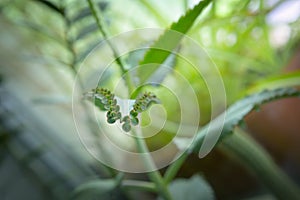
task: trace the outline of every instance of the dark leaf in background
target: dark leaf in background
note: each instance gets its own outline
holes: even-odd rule
[[[114,190],[116,186],[116,181],[113,179],[106,179],[100,180],[102,179],[96,179],[98,180],[93,180],[83,184],[77,187],[74,191],[71,199],[78,200],[98,199],[107,199],[107,197],[105,198],[102,197],[104,196],[110,194],[108,193]]]
[[[176,179],[172,182],[171,182],[169,186],[169,190],[173,199],[174,200],[211,200],[215,199],[214,194],[214,192],[210,186],[206,181],[205,179],[198,175],[194,175],[189,179]],[[163,198],[157,198],[160,200]]]

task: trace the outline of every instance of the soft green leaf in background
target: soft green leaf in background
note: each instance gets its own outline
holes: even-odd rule
[[[154,72],[168,57],[180,43],[180,42],[183,37],[188,31],[192,26],[197,18],[210,2],[210,0],[205,0],[197,4],[194,8],[190,10],[176,22],[171,25],[170,29],[167,29],[164,34],[160,36],[160,38],[151,45],[149,49],[146,53],[143,60],[140,63],[140,67],[138,71],[138,75],[141,84],[146,82],[148,79]]]
[[[199,131],[192,145],[189,147],[190,151],[198,151],[200,148],[199,156],[202,158],[210,152],[214,145],[212,142],[213,141],[217,142],[221,136],[221,138],[231,133],[236,125],[238,125],[249,112],[267,102],[286,97],[299,96],[300,92],[293,88],[281,88],[273,90],[266,90],[259,93],[254,94],[243,99],[237,102],[231,106],[223,113],[218,117],[213,120]],[[214,130],[218,130],[217,126],[223,126],[222,133],[214,132]],[[220,121],[223,117],[225,114],[225,121]],[[206,140],[211,142],[205,142]]]
[[[189,179],[181,179],[183,178],[175,179],[174,181],[170,183],[169,188],[173,200],[213,200],[215,199],[213,190],[210,186],[206,181],[205,179],[198,175],[194,175]],[[161,197],[157,199],[161,200]]]
[[[267,89],[272,89],[286,87],[291,87],[300,86],[300,71],[294,71],[296,72],[291,72],[289,73],[271,77],[262,81],[258,82],[253,86],[249,88],[246,92],[249,94],[259,91]]]
[[[98,180],[93,180],[83,184],[77,187],[74,191],[71,199],[80,200],[97,199],[102,198],[114,189],[116,189],[115,188],[117,184],[115,180],[113,179],[96,179]]]
[[[56,139],[54,143],[64,146],[68,145],[66,149],[62,149],[58,154],[62,156],[74,155],[80,162],[81,166],[95,165],[84,152],[80,154],[75,150],[81,147],[78,143],[69,141],[75,139],[70,119],[72,119],[69,107],[60,105],[66,103],[67,98],[42,99],[55,94],[62,94],[70,97],[70,90],[72,83],[73,72],[68,71],[71,63],[78,66],[101,40],[97,31],[86,33],[80,40],[74,41],[77,35],[92,23],[92,18],[85,2],[73,0],[65,1],[52,0],[39,2],[51,2],[51,4],[42,5],[36,1],[15,1],[3,0],[1,4],[1,43],[5,47],[1,54],[1,74],[10,92],[15,94],[25,103],[23,108],[14,107],[15,113],[26,113],[25,119],[34,125],[36,121],[28,111],[39,111],[47,123],[58,129],[58,134],[48,131],[51,136]],[[286,86],[299,86],[299,73],[280,75],[281,71],[294,51],[293,46],[299,38],[299,19],[290,23],[268,24],[268,17],[278,5],[282,4],[286,1],[279,1],[275,4],[269,4],[264,1],[249,1],[222,0],[213,2],[212,6],[207,8],[209,12],[205,19],[200,21],[188,20],[187,24],[194,23],[189,36],[207,48],[213,60],[219,68],[227,90],[228,104],[234,103],[242,92],[250,86],[249,94],[266,88],[271,89]],[[129,0],[117,0],[108,2],[107,12],[103,12],[104,20],[113,34],[144,27],[162,27],[183,13],[174,12],[180,10],[181,1],[169,1],[150,0],[138,2]],[[190,81],[199,97],[201,111],[205,110],[201,116],[201,124],[206,123],[209,115],[209,97],[206,93],[203,85],[193,71],[186,68],[178,62],[173,67],[184,69],[187,73],[186,78]],[[252,97],[240,104],[229,108],[230,117],[227,118],[225,131],[230,132],[233,126],[243,118],[245,114],[256,107],[255,101],[259,102],[259,97]],[[282,32],[290,31],[286,42],[278,46],[274,45],[274,38],[270,37],[276,27]],[[162,91],[160,96],[169,103],[165,107],[169,113],[177,113],[176,103],[172,102],[170,93]],[[106,58],[101,54],[91,65],[99,70],[103,68],[101,61]],[[169,61],[153,54],[153,61],[160,61],[153,71],[158,72],[161,63]],[[108,80],[100,83],[107,85],[116,80],[115,76],[109,74]],[[199,133],[199,144],[205,136],[205,132],[209,129],[205,127]],[[111,188],[102,186],[97,184],[106,195]],[[28,104],[27,100],[42,103],[43,106]],[[71,170],[72,177],[81,177],[79,172]],[[38,135],[50,142],[43,130]],[[15,27],[10,34],[2,34],[11,27]],[[145,79],[148,80],[154,74],[150,70]],[[174,86],[180,90],[180,83],[174,81]],[[21,43],[19,38],[26,35],[26,41]],[[148,12],[144,12],[138,5],[144,5]],[[164,53],[169,59],[174,51]],[[163,23],[153,19],[154,17],[164,19]],[[127,8],[135,8],[134,16]],[[52,81],[46,81],[45,74],[50,76]],[[60,160],[52,156],[49,162]],[[120,41],[121,45],[126,45],[129,41]],[[53,183],[53,188],[61,187],[51,181],[47,181]],[[65,9],[65,17],[61,13],[61,9]],[[159,141],[169,135],[163,134]],[[111,185],[110,179],[102,181],[107,181],[108,186]],[[49,177],[47,173],[42,173],[45,178]],[[64,162],[63,166],[69,169],[68,165]],[[32,160],[39,159],[36,154]],[[170,45],[167,39],[164,45]],[[53,170],[60,172],[56,166]],[[51,62],[55,59],[62,62]],[[19,112],[25,108],[27,112]],[[28,138],[33,133],[28,132]],[[40,142],[35,135],[35,141]],[[63,173],[59,173],[59,177],[63,176]],[[36,56],[27,56],[28,53]],[[176,122],[172,129],[176,128]],[[100,7],[102,11],[107,10]],[[11,52],[6,50],[11,48]],[[59,63],[64,63],[66,67]],[[93,71],[88,76],[92,76]]]

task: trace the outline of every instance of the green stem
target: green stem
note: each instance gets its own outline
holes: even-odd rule
[[[300,191],[298,187],[293,183],[285,173],[281,171],[264,149],[251,138],[240,129],[237,129],[235,133],[231,137],[225,138],[222,142],[220,146],[223,150],[233,157],[237,158],[250,171],[254,172],[257,177],[261,180],[270,191],[280,199],[300,199]]]
[[[66,28],[64,33],[65,35],[65,39],[67,47],[71,54],[71,61],[69,65],[74,72],[75,70],[75,74],[77,74],[77,70],[76,65],[77,65],[76,60],[77,56],[75,51],[74,46],[73,40],[69,37],[69,32],[71,27],[70,22],[66,16],[65,17],[65,22]]]
[[[183,2],[183,6],[185,13],[188,9],[189,7],[189,0],[184,0]]]
[[[157,170],[155,165],[152,159],[149,155],[149,151],[144,139],[142,137],[141,139],[141,134],[137,134],[135,130],[136,129],[132,129],[132,133],[135,137],[135,139],[137,146],[138,151],[141,155],[143,159],[144,165],[150,170],[147,173],[151,181],[155,183],[157,191],[158,191],[163,198],[167,200],[171,200],[172,198],[169,192],[166,184],[160,174]]]
[[[155,184],[154,184],[151,182],[142,181],[132,180],[123,180],[123,182],[121,184],[122,188],[127,189],[125,190],[129,189],[130,191],[130,189],[146,191],[151,192],[157,192]]]
[[[139,137],[135,137],[136,142],[138,150],[143,156],[145,166],[150,168],[151,169],[148,173],[149,178],[155,183],[157,191],[159,192],[161,196],[167,200],[171,200],[172,199],[170,194],[165,183],[160,174],[157,170],[155,165],[151,157],[148,155],[149,151],[145,142],[144,139],[143,139]],[[93,0],[87,0],[91,11],[96,21],[98,27],[104,38],[109,46],[113,52],[114,56],[116,60],[119,65],[123,75],[125,76],[125,80],[128,87],[128,91],[129,97],[133,91],[134,92],[135,88],[130,76],[125,66],[127,66],[125,64],[119,55],[117,49],[114,45],[108,38],[108,33],[105,28],[105,27],[102,23],[99,16],[99,12],[94,4]],[[135,136],[137,134],[133,128],[132,132]],[[151,170],[156,169],[153,171]]]
[[[164,176],[164,179],[165,183],[170,183],[175,177],[177,173],[187,158],[188,157],[188,153],[186,152],[184,152],[173,164],[169,166]]]
[[[126,64],[120,56],[118,51],[114,44],[112,43],[108,36],[109,35],[107,30],[103,23],[102,23],[99,9],[97,9],[93,1],[94,0],[87,0],[89,5],[89,7],[95,20],[99,30],[101,33],[106,42],[109,46],[113,53],[114,57],[116,60],[116,61],[120,67],[122,73],[125,77],[124,76],[127,85],[130,91],[133,91],[134,89],[134,85],[131,79],[130,74],[127,69]]]
[[[97,25],[99,30],[109,46],[113,52],[115,58],[118,64],[120,65],[122,72],[126,72],[126,70],[124,62],[120,59],[119,54],[116,47],[114,45],[108,38],[108,32],[105,27],[102,23],[100,15],[100,11],[98,9],[97,10],[95,5],[93,1],[94,0],[87,0],[91,11],[94,18],[95,18],[96,22]]]
[[[238,159],[242,163],[260,179],[270,191],[280,199],[300,199],[300,190],[278,167],[272,160],[268,154],[252,139],[244,133],[240,129],[236,129],[235,133],[221,141],[219,144],[222,150],[229,154],[229,155]],[[165,175],[165,182],[170,182],[175,176],[178,171],[189,155],[192,151],[185,153],[169,167]]]
[[[71,63],[69,64],[71,71],[71,72],[75,79],[77,79],[78,86],[80,91],[83,92],[84,90],[84,85],[82,80],[77,71],[76,62],[77,55],[76,54],[74,48],[74,44],[68,35],[69,35],[68,32],[70,28],[70,23],[68,19],[66,17],[65,20],[66,18],[65,24],[66,22],[65,38],[68,48],[71,53],[72,57]],[[84,109],[84,113],[86,116],[88,123],[89,121],[88,127],[90,131],[93,135],[98,136],[97,132],[92,128],[91,124],[95,122],[94,121],[92,117],[88,111],[88,108],[86,102],[82,101],[81,100],[81,105]],[[104,165],[101,162],[101,165],[100,165],[103,172],[110,175],[110,176],[114,176],[116,173],[117,172],[113,169]]]
[[[94,4],[92,0],[87,0],[92,13],[96,21],[98,27],[104,38],[110,47],[113,52],[115,58],[121,69],[122,73],[125,77],[125,80],[128,87],[128,91],[129,95],[135,90],[134,86],[131,80],[130,74],[126,72],[128,71],[127,70],[123,61],[119,56],[119,54],[116,48],[113,43],[109,40],[108,41],[108,36],[107,32],[105,28],[101,22],[99,15]],[[158,190],[162,196],[166,199],[171,199],[171,197],[163,180],[161,176],[158,172],[159,171],[150,171],[152,172],[148,172],[149,178],[155,183]],[[155,165],[152,160],[147,154],[149,153],[147,146],[143,138],[136,137],[135,136],[138,149],[138,150],[141,154],[145,154],[147,156],[143,156],[145,166],[150,167],[150,169],[155,169]],[[133,133],[135,133],[134,129],[133,131],[132,129]]]
[[[97,137],[98,135],[98,134],[93,127],[95,126],[93,118],[90,113],[88,107],[88,106],[85,101],[81,101],[80,104],[83,108],[83,113],[82,114],[86,116],[87,122],[89,123],[88,126],[89,129],[92,134]],[[83,92],[84,90],[84,85],[81,78],[77,73],[77,72],[76,68],[71,66],[71,72],[72,72],[75,79],[77,78],[77,81],[80,92]],[[105,165],[102,164],[104,163],[100,163],[100,166],[103,172],[111,176],[115,176],[117,173],[114,169]]]
[[[141,1],[137,1],[139,2],[147,9],[148,9],[149,12],[153,14],[153,15],[156,19],[158,23],[160,23],[165,26],[166,25],[170,24],[169,23],[164,16],[161,15],[161,12],[158,11],[157,8],[153,7],[153,3],[151,3],[147,0],[139,0]]]

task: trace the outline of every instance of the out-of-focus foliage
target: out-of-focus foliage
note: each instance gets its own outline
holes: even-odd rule
[[[103,40],[86,2],[79,0],[30,0],[26,1],[18,0],[2,0],[0,4],[1,43],[0,61],[1,67],[0,71],[6,89],[13,94],[13,98],[21,100],[24,104],[19,104],[39,114],[32,115],[21,107],[17,112],[25,112],[32,117],[23,116],[23,118],[32,119],[30,123],[35,122],[36,118],[41,119],[39,130],[44,122],[49,126],[54,127],[54,134],[62,144],[72,148],[59,147],[73,156],[76,164],[81,158],[84,163],[91,163],[85,151],[77,147],[81,145],[76,136],[76,127],[72,123],[71,101],[74,79],[82,63],[90,68],[79,75],[82,81],[82,93],[90,90],[89,80],[97,79],[95,72],[103,71],[110,60],[101,51],[101,44],[98,49],[100,53],[84,62],[89,53]],[[188,36],[201,46],[213,61],[205,63],[199,59],[199,52],[194,52],[184,47],[189,44],[184,43],[175,51],[184,52],[188,59],[200,65],[205,65],[206,75],[210,75],[209,71],[213,64],[219,69],[224,82],[227,96],[227,105],[230,105],[247,92],[256,91],[266,88],[275,88],[278,84],[293,85],[299,84],[299,73],[281,75],[283,69],[299,42],[300,35],[299,31],[299,12],[286,20],[281,13],[290,14],[286,5],[297,7],[296,1],[268,0],[239,1],[233,0],[218,0],[209,5],[189,29]],[[148,27],[165,28],[180,17],[187,9],[192,8],[195,2],[187,0],[178,1],[168,0],[142,0],[138,1],[126,0],[113,0],[111,1],[97,1],[98,8],[111,36],[136,29]],[[171,84],[179,91],[184,91],[185,87],[174,72],[180,73],[189,81],[197,96],[201,113],[200,125],[206,124],[211,118],[211,107],[209,91],[203,77],[184,60],[174,54],[171,60],[172,69],[159,77],[159,81]],[[168,126],[155,137],[147,140],[151,149],[155,149],[168,142],[172,139],[181,116],[178,111],[180,106],[174,95],[164,88],[158,88],[154,86],[147,86],[164,102],[169,102],[164,105],[168,119]],[[104,73],[99,83],[102,87],[113,88],[118,84],[120,72],[115,66]],[[122,145],[131,147],[132,141],[121,138],[118,131],[113,129],[106,124],[104,120],[100,120],[101,126],[112,132],[111,137]],[[135,35],[125,41],[118,41],[120,46],[130,45],[130,41],[140,40],[148,43],[141,43],[140,47],[150,46],[152,39],[143,39],[145,35]],[[132,54],[121,55],[128,60],[128,64],[139,63],[144,57],[143,53],[133,58]],[[95,123],[87,124],[83,131],[88,133],[96,130]],[[151,114],[150,110],[144,115],[142,124],[147,124]],[[48,138],[51,133],[41,131],[41,138]],[[41,152],[35,148],[29,160]],[[52,146],[58,141],[50,139],[46,146]],[[79,174],[78,168],[74,167],[74,174],[66,176],[71,178],[75,174]],[[91,176],[93,173],[86,169],[86,173],[80,174]],[[217,112],[222,113],[225,107],[219,106]],[[82,180],[75,180],[69,184],[73,186]],[[104,119],[101,113],[97,113],[100,119]],[[188,102],[190,97],[181,97]],[[64,191],[62,186],[55,191]],[[193,116],[193,109],[189,112]],[[46,183],[52,182],[47,179]]]
[[[269,90],[265,90],[260,93],[254,94],[234,103],[232,106],[227,109],[225,113],[222,114],[218,117],[213,120],[198,133],[196,140],[195,138],[194,145],[190,146],[191,151],[198,151],[206,134],[212,130],[209,129],[217,129],[214,127],[223,126],[221,134],[221,137],[224,137],[233,132],[234,128],[242,123],[245,116],[251,111],[255,109],[259,109],[262,104],[282,98],[288,97],[299,96],[299,92],[295,89],[287,88],[279,88],[281,89]],[[226,116],[224,124],[220,123],[220,122],[225,114]],[[205,148],[204,146],[200,148]],[[202,153],[205,154],[206,152]]]
[[[195,175],[189,179],[178,179],[171,183],[169,187],[172,194],[173,199],[175,200],[179,200],[184,199],[191,200],[198,199],[211,200],[215,199],[214,193],[212,189],[203,178],[198,175]],[[161,200],[161,198],[158,199]]]
[[[197,22],[188,35],[202,45],[221,72],[225,85],[229,105],[238,98],[241,92],[259,80],[278,74],[284,66],[294,49],[293,45],[297,42],[299,35],[297,26],[299,19],[288,22],[280,22],[276,24],[270,22],[271,17],[276,14],[278,8],[283,7],[286,1],[256,1],[216,1],[206,10],[206,14],[198,18]],[[84,58],[101,40],[101,36],[98,31],[95,23],[85,2],[73,0],[53,2],[55,8],[46,5],[37,1],[31,1],[25,2],[16,0],[2,3],[2,13],[16,23],[25,27],[30,27],[35,32],[30,32],[39,43],[38,48],[41,56],[58,61],[76,69]],[[137,28],[150,27],[165,28],[165,23],[169,24],[177,19],[188,7],[192,7],[192,1],[167,1],[161,2],[152,0],[151,2],[143,1],[131,2],[114,0],[108,2],[100,1],[98,5],[109,28],[109,32],[113,35]],[[186,67],[186,63],[179,59],[174,67],[190,81],[197,93],[201,109],[202,125],[210,119],[210,102],[202,100],[210,98],[204,82],[200,80],[193,69]],[[91,67],[97,70],[101,70],[101,63],[105,63],[105,58],[98,58],[97,63],[91,63]],[[189,51],[192,61],[197,60],[197,54]],[[108,85],[114,84],[114,79],[110,78]],[[280,33],[277,29],[284,26]],[[91,71],[86,78],[93,75]],[[127,5],[126,9],[122,9],[123,5]],[[173,9],[166,9],[169,5]],[[285,36],[280,39],[280,34]],[[180,83],[176,86],[180,88]],[[177,10],[176,14],[172,13]]]

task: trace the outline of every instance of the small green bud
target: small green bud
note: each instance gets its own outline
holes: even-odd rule
[[[129,123],[125,123],[122,125],[122,128],[125,132],[129,132],[131,129],[131,125]]]
[[[105,104],[109,103],[108,102],[106,98],[102,98],[104,99],[101,99],[101,103]]]
[[[147,106],[145,105],[141,105],[140,109],[143,111],[147,109]]]
[[[136,126],[136,124],[137,126],[139,122],[138,118],[131,118],[131,121],[132,125]]]
[[[134,110],[132,110],[131,109],[130,114],[132,117],[136,117],[138,114],[139,113]]]
[[[111,106],[112,105],[116,106],[117,104],[117,100],[115,99],[114,98],[111,102]]]
[[[114,117],[117,119],[121,119],[122,115],[121,116],[121,112],[117,112],[116,116]]]
[[[110,105],[109,104],[105,104],[104,107],[104,109],[109,110],[110,109]]]
[[[125,122],[130,122],[130,117],[128,116],[127,116],[123,117],[124,118],[120,121],[127,123]]]
[[[116,120],[113,118],[107,118],[107,122],[111,124],[115,123]]]
[[[115,99],[115,95],[107,89],[98,87],[97,88],[92,90],[93,93],[98,95],[95,98],[95,105],[99,107],[101,110],[105,110],[107,111],[106,116],[107,118],[107,122],[111,124],[116,122],[116,120],[120,120],[121,123],[123,123],[122,128],[124,131],[129,132],[131,129],[131,125],[137,126],[139,122],[138,115],[138,114],[144,111],[153,103],[160,103],[160,101],[156,96],[156,95],[150,92],[147,92],[139,96],[136,100],[133,106],[133,108],[130,112],[129,116],[124,116],[122,119],[122,115],[120,111],[120,107],[121,106],[117,105],[117,100]]]

